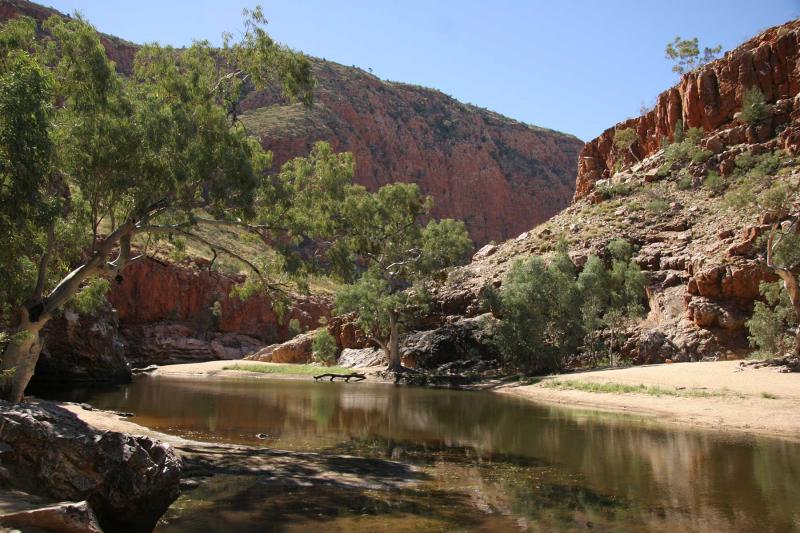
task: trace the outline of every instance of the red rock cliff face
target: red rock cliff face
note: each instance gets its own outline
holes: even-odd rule
[[[276,165],[307,152],[314,141],[323,140],[330,142],[336,150],[353,152],[356,159],[356,181],[371,190],[392,182],[416,182],[425,193],[435,197],[435,216],[464,219],[476,244],[510,238],[545,220],[568,205],[573,192],[577,154],[583,143],[575,137],[523,124],[483,109],[461,103],[437,91],[416,86],[384,81],[359,69],[314,59],[314,72],[318,85],[313,110],[284,104],[278,94],[268,91],[251,94],[244,103],[246,124],[261,137],[264,147],[273,151]]]
[[[682,77],[680,83],[659,95],[655,108],[643,116],[625,121],[607,130],[597,138],[587,143],[580,154],[575,196],[575,200],[588,196],[597,180],[608,178],[618,157],[613,150],[614,130],[632,127],[638,134],[638,142],[633,146],[639,157],[647,156],[659,150],[663,137],[672,140],[676,123],[681,119],[685,128],[700,127],[706,132],[717,130],[733,121],[734,114],[740,110],[743,94],[753,86],[759,87],[769,102],[791,98],[800,91],[800,20],[796,20],[768,30],[727,53],[724,57]]]
[[[109,294],[109,301],[117,311],[120,322],[124,325],[164,321],[190,323],[201,329],[208,329],[225,333],[237,333],[258,339],[266,344],[287,339],[290,335],[289,319],[297,319],[302,329],[314,329],[318,327],[320,317],[329,316],[330,303],[319,297],[298,298],[282,322],[272,307],[272,303],[268,297],[259,295],[243,300],[229,294],[238,280],[214,272],[180,267],[147,259],[129,265],[123,272],[122,279]],[[218,318],[212,314],[211,308],[218,301],[220,312]]]

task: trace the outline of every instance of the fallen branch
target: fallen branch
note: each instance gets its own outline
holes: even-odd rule
[[[322,378],[330,377],[329,381],[333,382],[336,378],[340,378],[344,379],[344,381],[349,383],[351,379],[358,381],[365,380],[367,375],[357,373],[343,374],[326,373],[316,376],[314,376],[314,380],[317,381]]]

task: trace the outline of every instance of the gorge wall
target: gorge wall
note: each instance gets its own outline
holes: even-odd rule
[[[398,181],[417,183],[423,191],[435,199],[434,216],[464,219],[476,245],[507,239],[547,219],[568,205],[573,192],[577,154],[583,143],[575,137],[521,123],[484,109],[462,103],[436,90],[401,83],[384,81],[362,70],[319,59],[312,59],[316,82],[315,102],[311,110],[285,103],[276,91],[263,91],[250,94],[242,106],[248,111],[241,118],[251,131],[260,136],[263,146],[272,151],[277,164],[308,152],[314,140],[330,141],[335,150],[353,152],[356,162],[356,181],[371,190]]]
[[[684,128],[701,127],[706,133],[724,129],[733,123],[735,113],[741,109],[742,97],[750,87],[759,87],[768,102],[773,103],[793,97],[800,88],[800,38],[797,31],[800,26],[800,21],[795,20],[784,25],[772,28],[747,41],[721,58],[682,76],[678,84],[659,95],[654,109],[641,116],[619,123],[585,145],[580,154],[575,196],[577,200],[588,195],[598,180],[610,178],[618,159],[623,158],[624,163],[632,163],[630,154],[615,151],[613,145],[614,131],[631,127],[639,136],[632,149],[640,159],[649,156],[660,149],[664,138],[672,141],[677,123],[681,120]],[[771,134],[755,127],[741,127],[732,133],[736,137],[725,144],[738,144],[730,141],[749,142],[764,142]],[[774,118],[772,127],[788,122],[788,115],[778,113]],[[786,141],[795,143],[794,133],[788,132],[783,136]]]
[[[232,293],[232,289],[244,280],[243,276],[230,276],[209,270],[209,261],[197,258],[178,264],[145,258],[129,264],[117,279],[111,281],[107,304],[94,315],[83,316],[68,308],[45,326],[43,349],[36,369],[35,382],[119,382],[130,378],[132,367],[242,358],[272,344],[286,341],[299,333],[318,328],[322,320],[330,318],[331,300],[322,296],[292,296],[286,312],[278,314],[269,296],[258,294],[242,299]]]
[[[401,83],[384,81],[360,69],[312,58],[317,85],[313,109],[286,104],[276,89],[250,93],[243,105],[245,124],[274,155],[275,167],[291,158],[307,154],[315,141],[329,141],[337,151],[351,151],[356,157],[356,181],[371,190],[392,182],[414,182],[435,199],[434,216],[464,219],[473,238],[479,246],[491,240],[501,241],[547,219],[568,205],[574,192],[577,155],[584,143],[573,136],[525,124],[484,109],[462,103],[436,90]],[[41,21],[59,12],[24,0],[0,0],[0,22],[22,14]],[[108,54],[121,72],[130,73],[137,45],[103,34],[102,39]]]

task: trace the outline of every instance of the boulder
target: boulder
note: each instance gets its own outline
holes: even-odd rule
[[[182,462],[170,446],[143,436],[134,436],[112,431],[100,432],[87,425],[74,414],[52,403],[36,400],[14,405],[0,401],[0,440],[9,448],[2,456],[2,467],[7,469],[18,488],[36,494],[74,501],[87,501],[96,514],[100,524],[107,531],[151,531],[159,518],[178,495]]]
[[[313,359],[312,345],[316,332],[310,332],[301,334],[286,342],[269,346],[260,350],[254,354],[244,358],[248,360],[277,363],[284,363],[303,364],[310,363]]]
[[[432,330],[413,332],[402,338],[400,348],[401,358],[405,366],[421,368],[433,368],[452,361],[466,359],[493,359],[497,357],[496,351],[488,342],[493,332],[496,321],[489,313],[470,318],[459,318],[452,322]]]
[[[110,305],[106,304],[93,316],[82,316],[71,310],[67,309],[47,324],[43,332],[44,345],[35,371],[34,380],[38,382],[44,381],[107,382],[128,382],[132,376],[130,366],[125,357],[125,345],[123,337],[119,335],[117,317]]]
[[[356,349],[346,348],[341,353],[337,362],[337,366],[348,368],[360,368],[376,366],[384,366],[388,365],[388,359],[382,349],[376,348],[370,348]]]

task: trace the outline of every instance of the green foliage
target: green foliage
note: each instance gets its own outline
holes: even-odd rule
[[[215,300],[211,307],[209,309],[211,316],[212,330],[218,330],[220,322],[223,314],[222,305],[219,300]]]
[[[768,115],[768,110],[763,92],[756,86],[754,86],[744,93],[742,100],[741,118],[745,123],[752,124],[756,124],[766,119]]]
[[[288,331],[290,338],[299,335],[302,331],[299,319],[295,318],[291,318],[288,323]]]
[[[519,261],[514,264],[500,293],[502,321],[493,339],[504,359],[505,364],[522,369],[530,373],[540,374],[558,371],[563,367],[563,358],[570,353],[569,347],[556,344],[556,340],[564,339],[579,321],[576,316],[566,324],[559,321],[565,314],[574,313],[574,309],[556,309],[557,302],[564,300],[559,295],[569,294],[574,287],[574,280],[569,280],[561,273],[547,267],[541,258],[535,257],[525,261]],[[577,339],[573,338],[568,344],[575,347]]]
[[[691,189],[693,185],[693,181],[691,176],[687,175],[683,175],[679,180],[676,185],[679,190],[683,191]]]
[[[615,261],[629,261],[633,254],[633,247],[631,243],[624,239],[617,238],[609,242],[606,249],[611,256]]]
[[[678,119],[675,126],[673,136],[673,143],[680,143],[684,141],[685,137],[684,131],[684,127],[682,119]]]
[[[672,42],[668,43],[665,49],[666,58],[671,60],[674,64],[671,70],[681,75],[696,69],[705,64],[716,59],[721,51],[721,46],[717,46],[712,48],[706,47],[700,52],[699,42],[697,38],[683,39],[678,35]]]
[[[60,285],[63,294],[52,297],[52,306],[60,307],[76,288],[97,273],[112,251],[138,237],[142,244],[170,238],[177,257],[182,257],[189,241],[234,257],[229,251],[195,231],[200,224],[241,226],[272,246],[280,257],[262,273],[300,277],[314,266],[325,264],[323,253],[301,254],[300,244],[341,229],[336,209],[351,186],[353,166],[351,155],[334,156],[328,146],[317,145],[309,158],[289,162],[279,175],[266,175],[272,159],[238,122],[238,104],[250,87],[259,88],[277,82],[288,97],[309,104],[313,83],[307,58],[274,42],[263,29],[266,22],[260,8],[245,14],[245,28],[236,39],[227,34],[220,50],[201,40],[182,50],[148,44],[138,50],[131,79],[121,78],[107,57],[96,30],[81,17],[50,19],[43,24],[50,37],[45,48],[36,45],[36,24],[30,18],[13,19],[0,29],[0,203],[18,207],[0,211],[0,259],[6,267],[0,275],[0,321],[8,322],[22,301],[38,301],[78,264],[76,283]],[[261,281],[261,289],[283,288],[284,278]],[[234,258],[262,274],[255,266],[269,260]],[[81,258],[88,255],[90,264],[81,269]],[[200,221],[199,213],[212,219]]]
[[[638,136],[636,132],[633,128],[624,128],[624,129],[615,130],[613,142],[616,149],[623,151],[627,151],[631,149],[634,144],[638,140]]]
[[[315,360],[328,366],[334,363],[336,360],[338,349],[335,338],[329,333],[327,329],[321,329],[315,336],[312,345],[312,352]]]
[[[797,320],[787,292],[781,282],[770,283],[762,282],[760,290],[764,300],[756,302],[752,318],[746,323],[749,333],[748,339],[753,347],[757,349],[756,355],[764,357],[780,356],[784,354],[794,346],[795,340],[789,333],[789,329],[797,325]]]
[[[627,321],[643,314],[645,278],[639,268],[630,258],[633,250],[629,242],[619,239],[609,244],[609,254],[614,258],[610,271],[597,256],[590,256],[580,274],[570,259],[563,240],[549,266],[538,256],[515,263],[500,291],[484,290],[484,299],[502,319],[494,340],[506,364],[533,373],[545,373],[561,370],[567,357],[577,354],[582,342],[584,352],[593,357],[603,344],[596,333],[603,329],[611,328],[611,337],[616,339]]]
[[[0,325],[11,309],[27,298],[36,283],[36,257],[44,252],[46,237],[40,228],[48,225],[57,214],[61,204],[60,199],[48,192],[55,184],[50,170],[53,148],[49,130],[52,111],[53,77],[28,50],[34,49],[36,25],[32,19],[19,18],[10,20],[0,28],[0,206],[0,262],[4,266],[0,271]]]
[[[422,263],[420,267],[421,272],[433,273],[454,265],[460,265],[466,263],[473,248],[473,244],[469,236],[463,221],[451,219],[430,220],[421,233],[421,245]]]
[[[361,273],[353,269],[346,275],[356,281],[338,291],[336,299],[336,312],[340,314],[356,312],[358,325],[385,348],[397,337],[392,325],[400,326],[417,315],[425,307],[428,297],[423,283],[434,278],[444,279],[443,269],[466,261],[473,246],[462,222],[451,220],[430,221],[424,226],[423,222],[429,215],[433,200],[423,195],[416,184],[397,183],[382,187],[375,193],[369,194],[364,191],[350,196],[344,202],[344,216],[350,231],[346,237],[340,240],[340,255],[343,264],[353,267],[359,262],[366,267]]]
[[[663,198],[659,197],[653,197],[645,203],[645,209],[651,213],[656,214],[661,214],[668,210],[669,206],[669,202]]]
[[[716,172],[710,171],[704,180],[703,185],[710,190],[715,194],[721,194],[727,188],[727,184],[725,180]]]
[[[629,183],[618,183],[616,184],[601,185],[596,189],[603,199],[607,200],[612,198],[629,196],[634,193],[640,188],[637,185]]]
[[[68,305],[79,314],[84,315],[92,315],[106,303],[106,296],[110,288],[110,282],[104,278],[92,278],[72,299]]]

